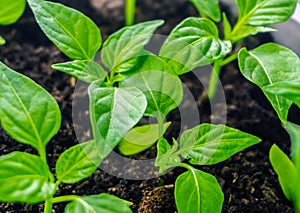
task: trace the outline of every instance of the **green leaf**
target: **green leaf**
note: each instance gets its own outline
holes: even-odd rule
[[[294,198],[295,200],[295,195],[298,188],[296,187],[297,185],[297,172],[295,167],[291,160],[288,157],[278,146],[274,144],[271,149],[270,152],[269,157],[271,164],[278,176],[281,187],[285,195],[288,200],[293,201]]]
[[[299,79],[300,71],[300,64],[298,56],[289,49],[274,43],[267,43],[251,51],[247,51],[245,48],[241,49],[238,55],[239,66],[242,73],[248,80],[260,87],[276,111],[281,121],[285,123],[287,118],[288,112],[292,102],[278,95],[275,95],[265,90],[264,87],[283,81],[291,81],[295,79]]]
[[[291,140],[291,157],[294,163],[296,164],[296,162],[300,161],[300,126],[291,122],[287,122],[285,126],[286,131],[289,133]]]
[[[120,142],[118,145],[118,150],[124,155],[133,155],[141,152],[151,147],[165,132],[171,123],[169,122],[168,122],[164,124],[163,129],[164,130],[160,131],[159,124],[152,124],[140,126],[138,126],[130,130],[124,137]]]
[[[51,181],[50,183],[49,179],[53,179],[53,177],[49,170],[48,165],[45,163],[37,156],[23,152],[13,152],[11,153],[0,157],[0,180],[1,184],[0,191],[0,200],[3,202],[9,202],[38,203],[44,201],[52,196],[55,192],[55,184]]]
[[[225,40],[230,40],[231,37],[232,27],[227,17],[226,13],[221,14],[223,15],[223,20],[224,36]]]
[[[107,193],[103,193],[99,195],[94,195],[83,197],[79,197],[75,200],[69,203],[65,208],[65,213],[98,213],[102,212],[109,213],[120,213],[118,212],[126,213],[130,213],[132,212],[129,206],[131,203],[127,201],[121,199],[112,195],[106,194]]]
[[[175,200],[178,211],[178,213],[193,213],[200,212],[202,213],[221,212],[224,199],[224,196],[222,190],[215,177],[207,173],[191,168],[190,170],[180,175],[177,179],[175,183]]]
[[[174,139],[173,138],[173,143],[172,147],[171,147],[166,139],[162,138],[158,141],[157,148],[157,155],[155,163],[155,166],[160,167],[159,170],[160,173],[164,173],[166,171],[170,168],[178,166],[181,162],[181,160],[178,153],[176,153],[178,148],[178,144],[176,140]]]
[[[15,23],[22,15],[25,9],[26,4],[26,0],[1,0],[0,3],[0,25],[7,25]]]
[[[72,184],[90,176],[99,166],[103,159],[99,157],[98,151],[94,140],[80,144],[76,145],[63,152],[60,156],[58,160],[56,165],[56,169],[57,179],[65,183]]]
[[[100,31],[94,22],[83,14],[78,11],[60,4],[46,1],[36,0],[27,0],[32,10],[39,25],[49,39],[65,54],[72,59],[76,59],[81,60],[86,59],[88,60],[93,58],[99,49],[101,45],[102,39],[100,33]]]
[[[167,60],[178,75],[188,72],[193,69],[197,67],[212,63],[217,60],[222,58],[231,52],[232,46],[229,41],[224,41],[219,38],[218,29],[214,22],[210,21],[209,19],[201,18],[190,17],[181,22],[175,29],[173,29],[168,38],[164,43],[160,51],[159,55]]]
[[[143,50],[145,44],[147,44],[151,38],[155,30],[164,23],[162,20],[157,20],[153,21],[150,21],[123,28],[113,34],[107,39],[103,45],[102,53],[101,55],[103,63],[111,70],[115,68],[122,63],[128,60],[140,55],[140,51]]]
[[[218,2],[218,0],[191,0],[191,1],[195,6],[203,18],[204,17],[208,17],[212,19],[217,22],[219,22],[221,18],[221,14],[220,9]]]
[[[57,103],[53,97],[45,90],[29,78],[18,73],[5,66],[4,64],[0,62],[0,114],[1,124],[5,131],[13,137],[16,141],[23,143],[28,144],[36,148],[39,152],[43,152],[48,142],[59,130],[61,121],[61,114]]]
[[[77,60],[69,62],[56,64],[52,64],[52,68],[66,73],[73,76],[78,79],[87,83],[92,83],[93,81],[102,80],[107,76],[107,72],[97,63],[93,61],[83,60]]]
[[[297,0],[288,0],[290,1],[282,0],[237,0],[238,7],[239,13],[239,18],[238,22],[241,22],[246,25],[247,24],[258,26],[263,26],[280,23],[285,21],[289,19],[292,15],[296,7]]]
[[[148,105],[144,115],[157,117],[156,116],[161,113],[165,116],[172,110],[180,105],[183,97],[183,93],[181,81],[177,75],[172,74],[173,71],[163,60],[156,56],[152,55],[142,56],[134,68],[131,69],[131,72],[126,72],[122,73],[125,79],[121,82],[120,87],[125,88],[133,86],[143,92],[147,99]]]
[[[285,79],[281,79],[284,81],[276,83],[269,85],[265,87],[264,88],[265,91],[273,94],[281,96],[291,101],[295,104],[300,108],[300,95],[299,97],[300,91],[300,79],[297,80],[285,81]]]
[[[125,135],[142,117],[147,105],[147,102],[145,97],[141,91],[135,88],[110,88],[100,87],[98,82],[94,82],[89,87],[91,123],[93,130],[93,135],[100,153],[100,157],[104,159],[109,154]]]
[[[218,163],[223,161],[227,159],[236,153],[261,141],[260,139],[250,134],[222,125],[202,124],[191,129],[186,131],[181,135],[180,140],[180,147],[181,153],[184,158],[190,159],[190,163],[200,165],[209,165]]]
[[[0,45],[2,45],[6,43],[5,39],[4,38],[0,36]]]

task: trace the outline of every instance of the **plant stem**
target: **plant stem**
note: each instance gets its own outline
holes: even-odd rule
[[[185,168],[188,170],[194,169],[193,168],[193,167],[185,163],[180,163],[178,166]]]
[[[44,206],[44,213],[51,213],[52,212],[52,208],[53,204],[51,201],[52,200],[46,200]]]
[[[207,93],[207,95],[210,100],[213,99],[216,93],[218,82],[220,74],[221,69],[222,67],[220,63],[220,61],[216,61],[213,66],[212,72],[211,73],[209,85]]]
[[[134,24],[135,14],[136,0],[125,0],[126,5],[125,6],[125,24],[126,26],[130,26]]]
[[[211,75],[208,89],[207,93],[208,97],[210,100],[213,99],[216,93],[216,91],[220,74],[222,67],[230,63],[236,59],[237,59],[238,55],[238,53],[234,53],[234,54],[222,60],[214,62],[213,69]]]
[[[75,195],[64,195],[66,196],[61,196],[52,198],[51,202],[54,203],[67,202],[75,200],[79,198],[79,196]]]

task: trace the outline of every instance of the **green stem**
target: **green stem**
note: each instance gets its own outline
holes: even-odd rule
[[[216,93],[218,82],[220,75],[220,74],[222,67],[228,64],[237,59],[238,55],[238,53],[234,53],[234,54],[228,57],[223,60],[217,61],[214,63],[213,68],[211,75],[208,89],[207,94],[207,95],[210,100],[213,99]]]
[[[125,24],[126,26],[130,26],[134,24],[135,14],[136,0],[125,0]]]
[[[53,202],[50,201],[52,200],[46,200],[44,206],[44,213],[51,213],[52,211]]]
[[[178,166],[185,168],[188,170],[192,170],[193,168],[193,167],[185,163],[180,163]]]
[[[220,61],[216,61],[213,66],[213,68],[211,74],[209,85],[207,93],[208,97],[210,100],[213,99],[216,93],[218,82],[222,66],[221,67]]]
[[[238,53],[235,53],[230,56],[224,59],[220,64],[222,67],[230,63],[238,58]]]
[[[79,198],[81,196],[73,195],[64,195],[66,196],[61,196],[52,198],[52,203],[56,203],[67,202],[75,200]]]

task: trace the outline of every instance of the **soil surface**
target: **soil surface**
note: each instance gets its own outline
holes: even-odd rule
[[[294,212],[291,204],[285,198],[279,185],[277,177],[270,165],[268,155],[271,146],[274,142],[288,154],[290,145],[289,138],[282,127],[274,111],[260,90],[254,85],[242,77],[237,68],[236,61],[223,69],[221,80],[224,89],[226,100],[226,112],[221,110],[211,116],[211,105],[202,99],[203,87],[201,83],[208,79],[199,79],[192,73],[181,76],[183,82],[192,93],[197,103],[201,122],[212,122],[218,123],[225,116],[227,125],[255,135],[263,139],[261,143],[239,153],[224,162],[212,166],[200,167],[198,168],[217,177],[225,196],[223,212]],[[76,80],[65,74],[52,69],[50,64],[69,61],[44,35],[34,21],[31,11],[27,8],[25,13],[16,25],[0,28],[1,34],[7,40],[7,44],[0,47],[0,60],[13,69],[30,77],[53,95],[58,102],[61,110],[63,119],[60,131],[47,145],[48,161],[53,171],[58,157],[64,150],[78,143],[74,130],[72,118],[72,103]],[[62,184],[56,195],[76,194],[81,195],[89,195],[107,192],[132,202],[132,212],[149,213],[171,213],[176,212],[176,208],[173,194],[176,177],[182,173],[183,169],[177,168],[162,176],[146,180],[129,180],[116,177],[99,169],[90,177],[74,185]],[[198,16],[192,4],[183,0],[165,0],[159,1],[146,0],[137,2],[137,22],[156,19],[164,19],[166,23],[157,33],[167,35],[174,26],[188,16]],[[58,1],[79,10],[86,14],[100,26],[104,40],[109,35],[122,27],[124,21],[122,0],[99,0],[81,1],[64,0]],[[20,144],[11,139],[0,126],[0,154],[4,155],[16,150],[37,153],[34,149],[26,145]],[[43,205],[14,204],[0,203],[0,212],[43,212]],[[177,137],[180,129],[180,119],[178,110],[174,110],[167,119],[173,121],[166,138]],[[246,42],[251,49],[261,43],[272,40],[271,36],[266,35],[250,38]],[[150,149],[132,158],[136,159],[153,159],[156,154],[156,147]],[[299,110],[292,108],[290,114],[290,120],[295,122],[299,121]],[[63,212],[65,203],[54,205],[54,212]],[[222,108],[222,102],[216,101],[215,106]],[[224,10],[229,9],[223,6]]]

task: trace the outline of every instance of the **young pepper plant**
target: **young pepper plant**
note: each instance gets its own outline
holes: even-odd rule
[[[213,70],[211,77],[207,94],[209,98],[213,98],[215,94],[217,83],[222,67],[237,59],[237,52],[232,52],[232,47],[239,42],[249,36],[264,32],[271,32],[275,30],[266,26],[283,22],[289,19],[296,8],[297,0],[285,1],[287,0],[260,0],[256,1],[240,0],[236,0],[239,14],[236,23],[232,26],[224,12],[223,14],[224,38],[221,38],[216,25],[214,21],[219,22],[221,15],[217,0],[208,1],[202,0],[192,0],[202,16],[202,18],[190,17],[181,22],[178,26],[173,29],[163,46],[159,55],[165,59],[173,67],[181,67],[177,64],[184,64],[186,68],[179,69],[178,75],[188,72],[192,69],[208,64],[213,64]],[[187,48],[192,45],[195,48]]]
[[[56,175],[56,181],[47,163],[46,146],[50,140],[59,131],[61,120],[61,114],[57,103],[53,97],[45,90],[27,77],[12,70],[0,62],[0,115],[1,125],[8,134],[17,141],[34,147],[38,151],[38,155],[17,151],[11,153],[0,157],[0,178],[1,182],[0,193],[0,201],[11,203],[23,203],[34,204],[45,202],[44,208],[44,212],[48,213],[52,212],[52,205],[61,202],[69,202],[65,208],[65,212],[131,212],[129,207],[130,203],[126,201],[105,193],[97,195],[81,196],[74,195],[54,196],[59,187],[60,183],[73,184],[83,179],[88,177],[95,171],[102,160],[97,151],[95,141],[90,141],[76,145],[66,150],[60,155],[55,167]]]
[[[2,0],[0,3],[0,25],[9,25],[15,23],[20,18],[23,13],[25,9],[26,4],[26,0]],[[0,45],[6,44],[4,38],[0,36]]]
[[[148,125],[138,128],[153,129],[152,139],[148,141],[144,148],[139,148],[135,153],[143,150],[154,144],[165,130],[167,126],[163,124],[164,119],[169,112],[180,104],[183,96],[181,81],[166,62],[148,51],[144,50],[144,45],[148,43],[157,27],[163,24],[162,20],[150,21],[123,28],[110,36],[103,44],[101,52],[102,62],[110,72],[108,74],[102,66],[95,62],[94,58],[102,43],[100,31],[96,25],[87,17],[78,11],[60,4],[41,0],[28,0],[30,6],[39,25],[49,39],[64,53],[74,61],[52,65],[56,69],[65,72],[91,85],[88,90],[90,99],[90,115],[93,133],[99,152],[103,159],[122,141],[121,152],[126,153],[123,148],[127,144],[126,140],[122,140],[128,132],[131,136],[137,129],[132,129],[143,116],[152,116],[158,119],[158,126]],[[138,134],[142,138],[137,140],[142,142],[145,137],[149,140],[149,135]],[[173,87],[169,87],[172,83]]]
[[[197,165],[212,165],[224,161],[234,154],[261,141],[260,139],[254,136],[232,128],[222,125],[202,124],[182,133],[180,137],[180,147],[175,139],[173,139],[173,144],[171,147],[165,138],[159,140],[157,146],[158,152],[155,165],[160,167],[160,172],[162,173],[173,167],[179,166],[187,169],[188,171],[180,175],[175,182],[175,201],[179,213],[190,213],[199,212],[203,213],[214,212],[221,212],[224,198],[221,187],[219,185],[215,177],[188,164],[181,162],[181,158],[188,160],[190,164]]]
[[[278,116],[291,137],[291,160],[275,143],[270,150],[270,161],[275,171],[278,175],[280,184],[287,199],[293,202],[297,212],[300,212],[300,196],[299,192],[300,186],[300,150],[299,139],[300,127],[297,125],[287,121],[288,112],[293,103],[297,105],[300,108],[299,96],[300,92],[300,59],[293,51],[280,45],[273,43],[267,43],[253,50],[249,51],[245,48],[241,49],[238,56],[239,58],[239,65],[243,75],[249,80],[260,87],[277,113]]]

